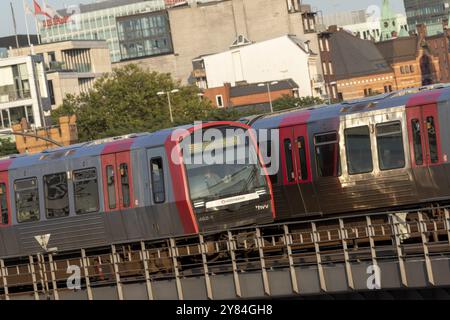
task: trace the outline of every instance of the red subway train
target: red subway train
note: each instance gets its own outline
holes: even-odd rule
[[[269,139],[259,141],[260,145],[273,146],[265,149],[272,150],[279,145],[279,171],[271,176],[277,219],[281,220],[341,214],[357,214],[363,212],[427,206],[431,204],[447,204],[450,199],[450,87],[444,85],[437,88],[424,87],[338,104],[291,111],[245,119],[241,119],[256,130],[279,130],[279,138],[275,143]]]
[[[243,141],[237,142],[239,135],[233,136],[231,148],[236,148],[242,144],[247,151],[238,161],[215,164],[209,164],[186,161],[204,149],[202,142],[198,143],[192,137],[211,129],[220,132],[239,130],[247,134],[249,127],[240,123],[214,122],[201,125],[187,126],[153,133],[132,135],[53,149],[34,155],[10,157],[0,160],[0,257],[22,256],[56,248],[60,251],[101,246],[114,243],[192,234],[203,232],[223,230],[242,226],[271,223],[274,219],[273,200],[269,178],[260,171],[265,169],[261,164],[255,138],[250,135],[242,135]],[[257,161],[249,161],[251,156]]]

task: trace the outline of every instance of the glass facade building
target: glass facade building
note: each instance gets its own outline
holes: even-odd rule
[[[118,31],[121,56],[123,60],[141,57],[172,53],[173,49],[171,37],[169,19],[166,11],[158,11],[160,12],[149,13],[119,18],[117,20]]]
[[[417,24],[425,24],[427,28],[428,35],[433,35],[438,34],[443,32],[443,20],[448,18],[449,14],[450,0],[404,0],[404,3],[408,22],[409,30],[416,30]]]
[[[58,13],[65,18],[44,22],[40,28],[42,40],[45,43],[55,42],[69,40],[106,40],[110,51],[112,63],[122,60],[121,47],[119,39],[118,25],[117,18],[164,10],[166,5],[164,0],[110,0],[91,4],[81,5],[75,9],[59,10]],[[159,35],[161,30],[156,29],[163,28],[164,20],[158,14],[154,18],[150,18],[146,20],[137,19],[137,26],[128,24],[121,18],[122,45],[125,49],[125,57],[138,56],[143,52],[151,53],[163,50],[165,45],[171,46],[170,42],[164,43],[164,38]],[[135,44],[125,39],[125,34],[130,35],[134,34],[128,30],[139,30],[142,34],[138,33],[132,41],[136,40],[135,38],[141,37],[142,41]],[[149,45],[145,40],[154,41]],[[155,32],[155,35],[149,35],[148,32]],[[69,14],[74,12],[74,16]],[[159,50],[157,46],[162,47]],[[154,27],[155,22],[157,27]],[[148,25],[144,23],[147,21]]]

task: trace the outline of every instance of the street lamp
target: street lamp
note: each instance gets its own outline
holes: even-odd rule
[[[177,89],[173,89],[175,90],[167,91],[162,91],[157,93],[158,96],[167,95],[169,109],[170,115],[170,119],[173,124],[174,122],[172,110],[171,100],[170,95],[173,94],[177,93],[181,90]]]
[[[267,86],[268,95],[269,99],[271,113],[274,113],[272,100],[270,86],[273,85],[275,85],[279,83],[278,81],[275,81],[273,82],[262,83],[258,84],[258,87],[262,87]]]

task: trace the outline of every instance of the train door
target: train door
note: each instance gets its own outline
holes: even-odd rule
[[[131,165],[130,152],[122,152],[118,153],[102,155],[102,160],[104,192],[105,210],[107,212],[112,211],[129,209],[133,207],[133,190]]]
[[[281,157],[281,166],[285,195],[290,205],[290,213],[288,218],[306,214],[305,213],[311,212],[311,200],[306,198],[306,196],[311,197],[313,193],[311,182],[311,172],[309,162],[309,155],[308,138],[306,132],[306,126],[301,126],[282,128],[280,129]]]
[[[312,182],[312,173],[311,168],[309,139],[307,131],[307,124],[295,126],[293,129],[293,138],[295,143],[293,151],[297,173],[297,184],[300,193],[304,201],[307,213],[316,213],[320,211]]]
[[[411,159],[412,167],[419,193],[424,199],[429,199],[439,197],[439,190],[443,190],[447,187],[445,178],[439,169],[438,165],[442,163],[442,156],[439,132],[439,120],[436,104],[407,108],[407,116]]]
[[[9,199],[8,184],[8,173],[9,172],[5,171],[4,172],[0,172],[0,227],[2,226],[6,226],[10,224],[11,224],[11,216]]]

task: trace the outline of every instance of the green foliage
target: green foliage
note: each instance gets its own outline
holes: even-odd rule
[[[282,97],[274,101],[273,105],[274,111],[278,111],[295,108],[305,108],[317,105],[323,104],[324,102],[323,100],[317,97],[310,97],[312,96],[298,98],[293,96],[287,95],[283,95]]]
[[[195,86],[182,86],[171,78],[170,74],[165,74],[143,70],[136,65],[132,64],[116,69],[110,74],[104,76],[95,82],[94,89],[87,93],[77,96],[67,95],[59,109],[52,112],[53,123],[58,123],[58,117],[76,114],[80,141],[86,141],[138,132],[151,132],[170,127],[191,123],[195,121],[231,121],[260,112],[249,110],[244,112],[233,109],[217,109],[212,106],[209,100],[199,98],[200,89]],[[297,107],[308,106],[323,103],[320,99],[311,97],[303,98],[296,98],[286,95],[274,102],[274,111]],[[174,119],[174,123],[171,123],[170,119],[167,95],[158,95],[159,92],[167,92],[178,88],[179,92],[170,95]]]
[[[155,131],[164,128],[205,120],[213,120],[221,115],[212,106],[208,100],[199,98],[200,90],[194,86],[182,86],[171,78],[169,74],[144,71],[137,66],[132,64],[121,68],[115,69],[112,73],[101,78],[95,83],[94,88],[89,93],[78,96],[69,95],[65,98],[62,106],[51,114],[55,124],[60,116],[76,114],[80,141],[87,141],[107,137],[122,135],[137,132]],[[166,92],[178,88],[180,91],[171,95],[174,123],[170,123],[168,100],[166,95],[159,96],[157,92]]]
[[[0,157],[1,157],[14,154],[18,154],[18,150],[16,148],[16,144],[10,140],[8,139],[0,139]]]

